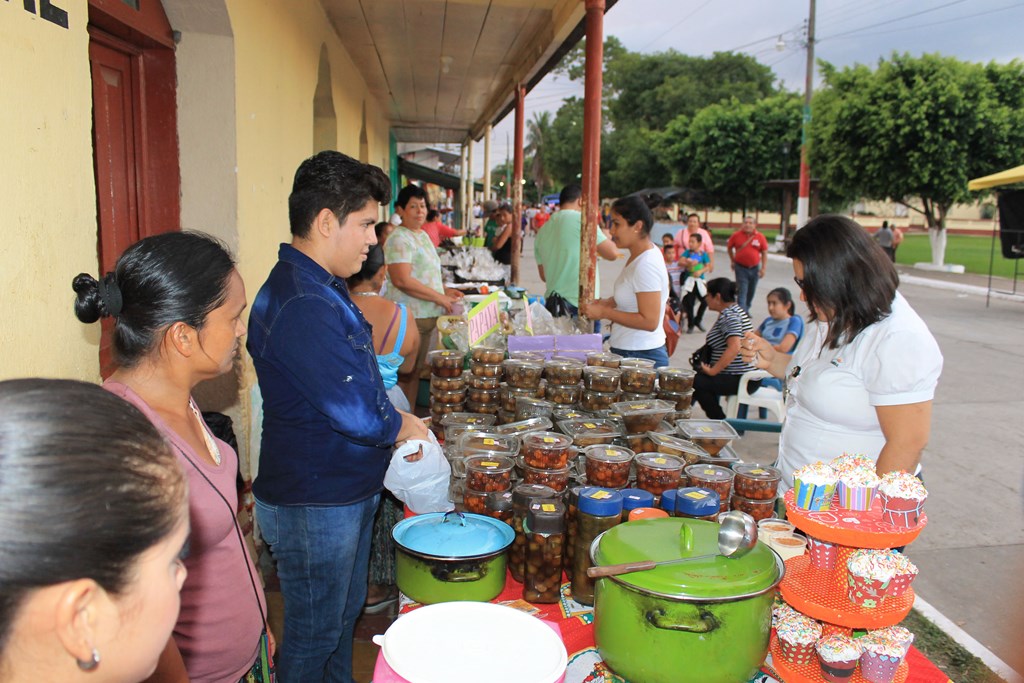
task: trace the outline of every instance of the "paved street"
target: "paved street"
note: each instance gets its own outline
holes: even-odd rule
[[[1022,502],[1024,471],[1024,302],[997,300],[986,310],[985,297],[905,283],[900,290],[929,325],[944,354],[945,365],[935,401],[931,441],[924,456],[924,475],[930,493],[927,507],[929,526],[907,552],[921,570],[914,589],[943,614],[1008,663],[1020,662],[1021,632],[1012,626],[1024,603],[1024,508]],[[796,293],[789,264],[772,257],[766,279],[760,283],[751,317],[756,325],[768,315],[764,297],[772,287],[784,286]],[[543,291],[532,254],[533,241],[526,239],[520,281],[531,293]],[[774,446],[763,435],[750,435],[736,450],[759,461],[770,457]],[[690,353],[703,343],[703,334],[684,335],[671,364],[683,367]],[[623,262],[601,262],[602,292],[608,294]],[[718,275],[727,275],[725,254],[720,249]],[[967,276],[966,281],[982,285],[985,279]]]

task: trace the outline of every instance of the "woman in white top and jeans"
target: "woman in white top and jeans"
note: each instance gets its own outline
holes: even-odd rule
[[[875,460],[878,475],[897,470],[916,471],[929,436],[932,401],[943,361],[938,345],[923,321],[897,291],[898,275],[890,259],[859,224],[842,216],[826,215],[815,218],[797,232],[786,254],[792,258],[795,280],[811,312],[807,328],[792,357],[775,351],[768,342],[750,333],[743,339],[743,357],[780,378],[787,377],[787,417],[780,440],[779,465],[785,489],[792,487],[792,471],[811,462],[831,459],[845,452],[863,454]]]
[[[628,196],[615,201],[611,208],[611,237],[616,246],[629,252],[627,263],[615,281],[613,297],[580,303],[581,312],[591,320],[606,319],[613,323],[610,338],[611,351],[622,356],[653,360],[656,368],[667,366],[669,362],[663,325],[664,313],[669,294],[669,280],[661,249],[651,241],[650,234],[653,223],[652,207],[660,203],[660,197],[651,194],[646,201],[636,196]]]

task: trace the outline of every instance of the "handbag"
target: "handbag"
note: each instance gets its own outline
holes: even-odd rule
[[[706,343],[705,344],[692,353],[689,360],[691,367],[694,371],[699,373],[702,372],[702,364],[710,364],[712,356],[712,350],[710,345]]]

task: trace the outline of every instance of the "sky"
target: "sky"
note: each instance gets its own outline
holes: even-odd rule
[[[817,0],[815,57],[841,67],[858,63],[873,65],[896,50],[917,55],[936,52],[969,61],[984,62],[1024,59],[1024,41],[1020,38],[1024,20],[1024,0]],[[805,27],[810,0],[620,0],[605,16],[605,35],[614,35],[632,52],[652,53],[674,49],[685,54],[710,56],[717,51],[735,51],[750,54],[771,68],[785,89],[803,93],[806,72]],[[538,111],[556,111],[565,97],[584,94],[582,82],[570,82],[566,77],[549,74],[526,96],[526,120]],[[513,115],[508,116],[493,128],[491,167],[502,162],[511,151],[506,141],[513,138]],[[474,174],[479,179],[484,172],[483,145],[474,144]],[[820,82],[820,75],[815,71],[815,86]],[[777,46],[781,35],[783,46]]]

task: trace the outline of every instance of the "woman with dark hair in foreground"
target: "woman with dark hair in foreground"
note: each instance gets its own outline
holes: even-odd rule
[[[8,683],[137,683],[153,673],[179,613],[179,591],[187,573],[182,560],[189,531],[185,479],[165,440],[137,409],[95,385],[65,380],[21,379],[0,382],[0,679]]]
[[[859,224],[843,216],[825,215],[815,218],[795,234],[787,253],[792,260],[796,283],[810,311],[809,323],[792,357],[777,351],[765,340],[751,333],[745,336],[742,353],[749,362],[788,382],[787,417],[780,441],[779,465],[786,489],[792,486],[792,471],[810,462],[829,460],[844,453],[863,454],[875,460],[878,474],[897,470],[916,471],[929,436],[932,401],[944,359],[925,323],[897,291],[898,275],[887,255]]]
[[[197,233],[167,233],[146,238],[129,247],[118,260],[114,271],[97,280],[84,273],[74,278],[75,314],[86,324],[108,315],[114,318],[113,347],[119,367],[102,386],[140,409],[166,437],[185,471],[190,487],[191,553],[186,563],[190,575],[182,589],[181,615],[151,683],[188,680],[194,683],[269,682],[274,644],[266,626],[266,608],[263,590],[236,519],[238,458],[233,448],[212,434],[190,393],[199,382],[231,372],[246,328],[241,318],[246,305],[245,287],[230,255],[216,239]]]

